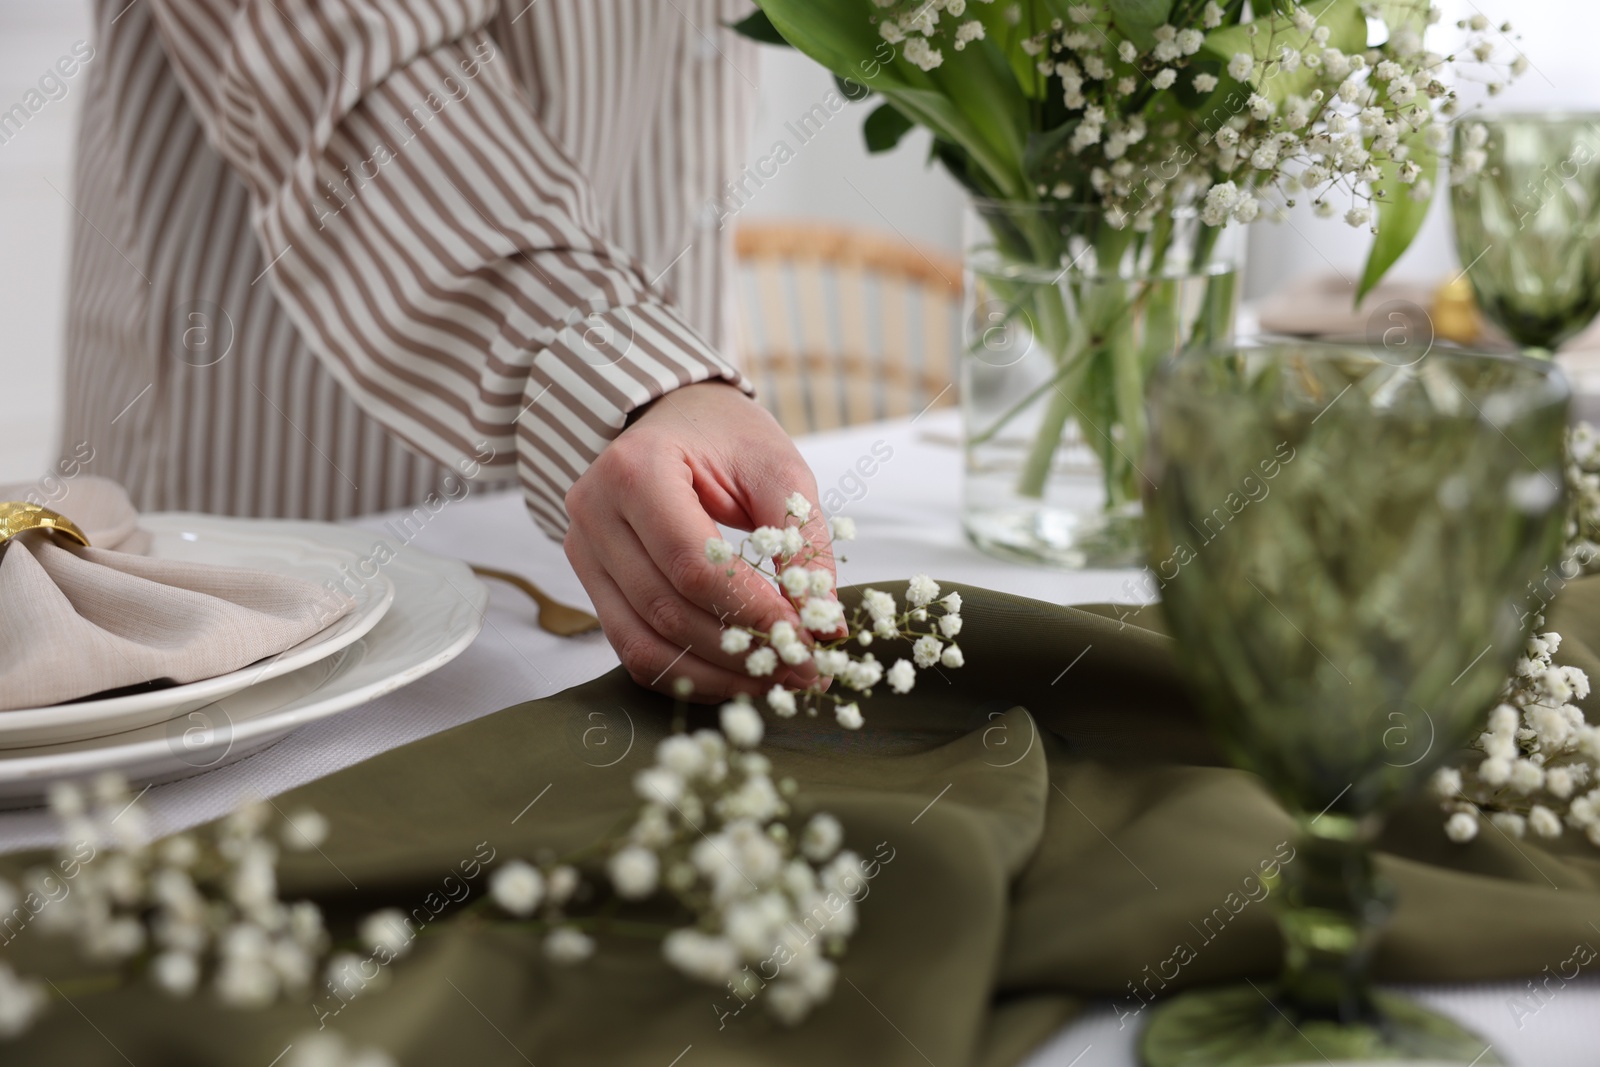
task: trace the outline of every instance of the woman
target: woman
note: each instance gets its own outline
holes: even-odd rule
[[[707,700],[757,688],[716,640],[725,618],[765,628],[794,612],[772,589],[746,582],[737,593],[701,555],[717,524],[780,523],[789,489],[817,497],[810,471],[722,353],[728,333],[731,248],[704,206],[739,168],[755,93],[753,48],[724,28],[749,8],[745,0],[532,0],[99,0],[79,152],[69,333],[67,445],[88,441],[143,508],[332,519],[414,503],[457,469],[520,483],[533,519],[565,547],[627,669],[645,685],[687,676]]]

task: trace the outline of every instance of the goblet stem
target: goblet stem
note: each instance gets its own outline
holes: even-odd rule
[[[1378,829],[1378,820],[1325,813],[1312,818],[1300,817],[1300,852],[1283,869],[1277,913],[1286,948],[1285,971],[1279,986],[1279,1007],[1298,1020],[1319,1020],[1348,1025],[1377,1022],[1380,1017],[1368,982],[1369,966],[1382,929],[1392,910],[1393,890],[1375,872],[1370,847]]]

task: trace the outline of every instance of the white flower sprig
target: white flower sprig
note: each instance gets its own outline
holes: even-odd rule
[[[1483,759],[1465,769],[1445,768],[1436,773],[1432,783],[1448,813],[1446,832],[1454,842],[1470,841],[1478,833],[1480,812],[1502,831],[1517,838],[1528,832],[1543,838],[1560,837],[1564,824],[1586,834],[1591,842],[1600,847],[1600,787],[1600,776],[1600,728],[1586,724],[1582,711],[1569,701],[1586,698],[1590,683],[1581,669],[1553,665],[1552,656],[1559,649],[1560,635],[1552,632],[1530,636],[1525,655],[1518,663],[1503,702],[1491,711],[1486,729],[1475,742]]]
[[[1560,837],[1565,826],[1580,832],[1600,848],[1600,727],[1589,725],[1575,703],[1588,697],[1591,685],[1584,671],[1552,662],[1562,640],[1559,632],[1533,633],[1483,731],[1474,743],[1478,758],[1465,766],[1442,768],[1430,783],[1448,815],[1444,830],[1453,842],[1464,843],[1477,837],[1482,817],[1509,836]],[[1559,584],[1600,567],[1600,454],[1600,443],[1591,426],[1582,422],[1568,432],[1566,478],[1571,501],[1564,558],[1556,568]],[[1534,631],[1543,624],[1543,614],[1535,614]],[[1541,599],[1555,590],[1538,591],[1529,586]]]
[[[607,868],[620,896],[641,900],[661,886],[696,917],[693,923],[669,933],[663,942],[663,957],[686,976],[715,986],[729,985],[750,966],[773,960],[778,976],[766,975],[765,1002],[770,1014],[793,1025],[831,995],[837,970],[831,958],[841,955],[857,926],[856,900],[845,888],[861,865],[855,853],[840,851],[844,832],[835,817],[825,813],[814,814],[797,831],[789,823],[796,786],[792,780],[772,781],[770,761],[753,751],[764,734],[761,717],[749,703],[735,700],[720,709],[721,732],[705,729],[666,738],[658,745],[656,765],[635,777],[635,790],[645,804]],[[814,922],[822,937],[796,935]]]
[[[268,802],[252,803],[226,818],[209,834],[182,834],[147,844],[148,818],[120,775],[109,773],[96,778],[87,792],[74,783],[59,783],[50,790],[50,804],[64,831],[56,867],[29,870],[19,891],[0,879],[0,903],[7,914],[26,914],[40,935],[71,936],[86,959],[144,976],[170,996],[188,999],[207,983],[220,1003],[239,1008],[259,1008],[307,993],[329,943],[319,908],[308,901],[287,904],[278,899],[275,867],[280,849],[301,850],[317,847],[327,835],[327,820],[308,810],[278,820]],[[42,983],[18,977],[8,966],[0,965],[0,1039],[25,1032],[49,1002]]]
[[[741,560],[777,585],[797,608],[802,629],[782,620],[766,632],[749,626],[728,626],[722,633],[721,648],[729,654],[746,654],[745,669],[754,678],[770,677],[781,663],[794,667],[810,662],[815,666],[819,680],[804,689],[774,685],[764,698],[772,713],[784,719],[802,712],[815,717],[820,707],[831,702],[836,722],[848,729],[859,729],[865,721],[858,700],[870,697],[881,682],[900,695],[912,690],[917,670],[942,666],[952,669],[964,666],[964,654],[955,640],[963,627],[960,593],[942,595],[938,584],[925,575],[915,575],[909,581],[902,607],[890,593],[871,588],[864,590],[859,603],[848,615],[835,594],[829,573],[811,566],[820,554],[801,529],[811,518],[810,504],[797,492],[788,497],[788,516],[797,523],[755,529],[737,548],[721,537],[707,540],[706,559],[719,565]],[[878,640],[909,640],[912,655],[885,667],[870,650],[853,656],[847,646],[868,647]],[[830,523],[835,543],[855,538],[854,522],[838,516]],[[836,680],[846,692],[837,692],[829,685]],[[730,565],[727,574],[731,579],[737,572]]]
[[[756,751],[767,730],[761,712],[742,694],[719,708],[718,729],[678,730],[657,744],[654,765],[636,774],[633,785],[642,806],[626,829],[594,846],[606,856],[605,872],[618,904],[667,896],[694,918],[688,925],[663,931],[662,952],[668,964],[693,980],[726,987],[742,1000],[751,988],[759,990],[769,1013],[785,1024],[796,1024],[832,994],[840,956],[858,927],[857,898],[872,875],[857,853],[843,849],[843,829],[836,817],[821,811],[797,821],[794,780],[773,781],[768,759]],[[705,557],[734,577],[740,560],[781,590],[796,608],[804,632],[787,622],[766,631],[730,626],[721,639],[725,652],[745,655],[746,669],[755,677],[771,676],[780,662],[794,666],[813,661],[822,678],[836,678],[863,697],[882,681],[901,694],[913,688],[916,667],[961,666],[959,593],[940,598],[939,586],[924,575],[911,578],[903,611],[890,594],[867,589],[858,608],[847,614],[835,595],[830,573],[814,566],[821,553],[804,534],[814,509],[801,492],[787,497],[785,525],[754,529],[738,548],[718,537],[707,541]],[[615,917],[571,917],[564,906],[579,890],[579,875],[573,866],[538,867],[520,860],[501,865],[491,876],[491,897],[500,910],[548,929],[545,954],[558,962],[577,962],[594,952],[594,942],[583,930],[619,929]],[[832,698],[838,723],[855,730],[864,722],[857,701],[825,692],[820,680],[802,691],[775,685],[765,698],[775,715],[788,718]],[[869,653],[852,657],[843,646],[895,638],[913,640],[912,660],[900,659],[886,669]],[[835,543],[855,538],[854,523],[840,516],[830,523]],[[685,699],[691,688],[682,679],[675,689]]]
[[[763,987],[768,1011],[782,1022],[795,1024],[831,995],[837,969],[832,959],[842,954],[858,923],[852,886],[863,882],[856,854],[841,850],[843,829],[832,815],[817,812],[797,831],[790,826],[796,782],[773,782],[770,761],[755,751],[765,733],[761,716],[747,700],[735,700],[721,707],[718,728],[674,733],[657,744],[654,765],[636,774],[633,785],[642,805],[626,830],[597,845],[607,857],[605,871],[618,904],[668,896],[694,917],[687,926],[652,931],[662,937],[663,959],[690,979],[732,989],[736,977]],[[498,866],[490,878],[490,898],[501,911],[546,929],[545,954],[554,963],[578,963],[594,954],[595,942],[583,929],[641,931],[639,923],[621,923],[613,916],[573,917],[565,905],[579,894],[580,875],[570,864],[542,869],[519,859]],[[760,963],[777,968],[757,981],[746,972]]]

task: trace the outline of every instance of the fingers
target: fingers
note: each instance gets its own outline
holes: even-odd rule
[[[568,537],[567,554],[591,598],[606,635],[633,681],[647,688],[669,693],[676,678],[687,678],[693,686],[693,699],[714,702],[728,699],[739,692],[758,697],[772,684],[772,679],[757,679],[705,660],[684,646],[673,644],[655,630],[634,610],[627,597],[579,538]]]
[[[720,537],[720,531],[706,512],[685,469],[684,476],[654,480],[619,500],[623,520],[638,533],[640,544],[657,571],[683,599],[727,623],[745,625],[768,633],[780,619],[800,628],[797,611],[769,581],[740,560],[728,565],[713,564],[704,556],[707,539]]]
[[[702,660],[742,673],[746,655],[723,652],[720,641],[727,622],[686,598],[659,570],[634,530],[621,521],[615,523],[606,539],[586,546],[623,594],[636,615],[669,644],[691,649]],[[781,666],[776,679],[787,685],[807,686],[817,678],[814,666],[809,662],[795,667]],[[728,567],[713,564],[706,560],[700,543],[699,563],[726,579]],[[771,592],[771,585],[742,563],[740,567],[766,591]]]
[[[786,512],[786,498],[796,490],[810,505],[794,507],[807,517],[799,531],[812,547],[798,558],[808,567],[835,575],[830,533],[820,510],[814,478],[787,436],[767,413],[729,386],[704,384],[685,387],[646,409],[599,457],[566,495],[572,525],[567,540],[568,555],[590,594],[607,634],[630,674],[642,685],[666,690],[676,677],[687,677],[704,699],[718,699],[737,692],[760,694],[776,682],[802,688],[817,681],[815,664],[780,665],[776,676],[753,680],[745,672],[745,655],[722,652],[721,638],[730,624],[770,634],[780,622],[793,626],[807,644],[811,643],[794,602],[743,559],[719,564],[706,559],[706,543],[721,536],[718,523],[745,528],[795,526]],[[795,599],[809,595],[809,584]]]
[[[828,574],[830,594],[837,581],[837,570],[830,529],[819,503],[814,478],[809,470],[796,457],[797,466],[787,466],[786,473],[768,480],[789,487],[781,492],[772,490],[755,494],[750,502],[754,524],[781,527],[795,523],[788,510],[788,498],[791,493],[799,493],[810,505],[806,520],[798,525],[809,547],[796,562],[807,569],[824,571]],[[779,560],[778,569],[785,570],[785,561]],[[821,634],[828,638],[838,634]]]

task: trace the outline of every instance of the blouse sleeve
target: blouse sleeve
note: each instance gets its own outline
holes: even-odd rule
[[[540,124],[485,27],[496,8],[493,0],[150,0],[162,42],[208,137],[251,190],[254,227],[275,293],[307,342],[364,409],[421,452],[446,464],[493,449],[490,472],[515,469],[537,522],[554,537],[566,530],[565,493],[637,409],[674,388],[715,378],[750,386],[690,325],[634,257],[605,239],[591,184]]]

